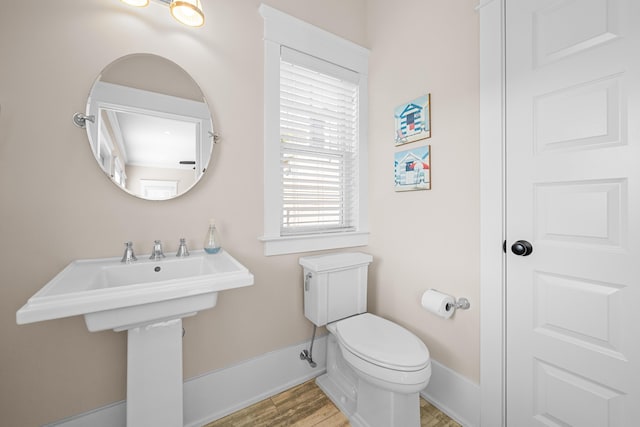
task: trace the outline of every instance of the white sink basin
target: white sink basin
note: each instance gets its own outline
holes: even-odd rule
[[[176,258],[170,255],[159,261],[149,260],[142,256],[134,263],[124,264],[117,258],[78,260],[71,263],[31,298],[17,313],[17,324],[23,324],[84,314],[89,331],[110,329],[119,330],[129,329],[133,327],[196,314],[200,310],[215,307],[218,291],[253,285],[253,276],[246,268],[223,250],[213,256],[202,251],[192,251],[190,257]]]
[[[87,327],[91,332],[109,329],[127,330],[127,426],[183,427],[182,318],[215,306],[219,291],[252,285],[254,280],[253,275],[245,267],[224,251],[211,255],[201,251],[193,251],[189,257],[179,258],[169,256],[159,261],[150,260],[143,257],[131,264],[122,264],[119,258],[80,260],[71,263],[40,290],[16,313],[17,323],[23,324],[84,314]]]

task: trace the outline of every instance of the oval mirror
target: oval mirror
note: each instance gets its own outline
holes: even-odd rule
[[[121,58],[108,65],[97,78],[91,90],[88,101],[85,124],[91,149],[98,164],[114,184],[128,193],[147,200],[164,200],[173,198],[185,193],[197,183],[208,167],[215,142],[211,114],[201,90],[194,80],[178,65],[162,57],[150,54],[133,54]]]

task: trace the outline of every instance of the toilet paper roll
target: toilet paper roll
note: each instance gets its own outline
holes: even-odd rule
[[[455,310],[454,303],[455,305],[455,300],[452,296],[445,294],[433,289],[426,290],[422,297],[421,304],[426,310],[446,319],[450,318],[453,314]]]

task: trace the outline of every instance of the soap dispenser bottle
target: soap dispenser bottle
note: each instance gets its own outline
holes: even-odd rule
[[[221,246],[217,228],[216,227],[214,219],[210,219],[209,228],[206,237],[205,236],[204,249],[208,254],[215,254],[219,252],[221,248]]]

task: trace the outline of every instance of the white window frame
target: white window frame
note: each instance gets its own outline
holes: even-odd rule
[[[264,20],[264,234],[260,239],[264,244],[264,252],[266,256],[330,249],[334,249],[367,245],[369,236],[368,223],[368,152],[367,148],[368,134],[368,64],[369,50],[358,45],[261,3],[259,11]],[[310,234],[281,236],[282,212],[282,192],[280,158],[280,53],[283,46],[290,48],[353,71],[359,74],[359,106],[360,118],[359,122],[358,197],[358,214],[356,230],[338,233]]]

